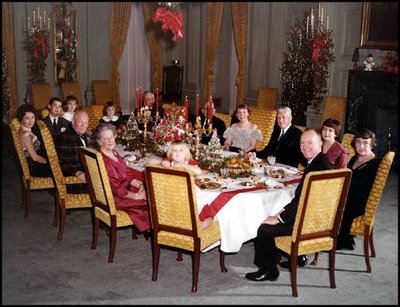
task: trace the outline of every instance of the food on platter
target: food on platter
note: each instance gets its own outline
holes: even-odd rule
[[[286,174],[284,169],[274,169],[274,168],[270,170],[268,175],[273,178],[280,179],[286,178]]]
[[[251,166],[251,164],[249,160],[243,157],[237,156],[236,157],[232,157],[227,159],[225,165],[226,163],[226,167],[232,169],[249,169]]]
[[[200,188],[203,189],[212,190],[221,188],[222,185],[220,183],[214,182],[205,182],[200,184]]]
[[[253,182],[247,181],[243,181],[245,182],[240,182],[239,185],[247,187],[249,187],[253,185]]]

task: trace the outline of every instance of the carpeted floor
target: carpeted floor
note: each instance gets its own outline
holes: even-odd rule
[[[118,231],[116,251],[113,263],[107,263],[108,253],[108,239],[104,231],[100,232],[97,249],[91,251],[91,219],[87,210],[75,210],[68,216],[62,242],[56,240],[57,228],[52,226],[54,214],[54,202],[52,196],[46,191],[32,193],[31,213],[27,219],[23,219],[23,211],[20,207],[21,195],[20,181],[16,173],[14,157],[8,143],[3,143],[2,170],[2,304],[14,304],[30,305],[69,304],[183,304],[260,304],[264,305],[281,304],[342,304],[351,305],[398,304],[398,174],[393,171],[387,184],[376,219],[375,240],[377,258],[372,259],[372,273],[366,273],[361,238],[356,239],[356,251],[338,251],[336,259],[336,289],[329,288],[327,253],[320,254],[319,264],[298,269],[298,298],[292,297],[288,270],[281,269],[278,281],[256,283],[245,280],[244,274],[255,269],[253,264],[254,250],[252,242],[245,243],[239,253],[226,255],[227,273],[219,271],[219,254],[217,248],[201,255],[200,273],[197,293],[191,293],[191,256],[184,254],[183,262],[176,262],[176,251],[162,249],[159,272],[157,281],[151,281],[152,267],[151,243],[142,236],[132,241],[130,228]]]

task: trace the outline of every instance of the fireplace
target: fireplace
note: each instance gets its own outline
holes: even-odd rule
[[[398,169],[398,75],[393,73],[389,73],[382,71],[349,70],[348,82],[345,132],[354,133],[364,128],[369,129],[375,133],[377,138],[377,147],[374,151],[378,157],[382,157],[389,148],[396,153],[394,164],[394,168]]]

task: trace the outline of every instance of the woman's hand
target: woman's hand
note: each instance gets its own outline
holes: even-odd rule
[[[167,167],[171,167],[171,162],[168,160],[163,160],[161,163],[162,166]]]
[[[147,199],[146,191],[145,190],[143,186],[142,185],[139,189],[139,191],[135,193],[136,192],[128,192],[127,197],[128,198],[136,200],[143,199]]]
[[[137,188],[141,188],[139,187],[144,185],[143,184],[140,180],[134,179],[130,182],[131,187],[132,186]]]
[[[268,216],[263,222],[264,224],[275,225],[279,223],[280,222],[278,218],[278,215],[274,215],[276,216]]]
[[[75,175],[79,180],[82,183],[86,183],[85,173],[81,171],[79,171],[75,173]]]

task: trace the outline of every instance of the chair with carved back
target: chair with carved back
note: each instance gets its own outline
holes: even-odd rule
[[[194,174],[190,171],[174,168],[166,168],[159,166],[147,166],[145,170],[149,203],[150,207],[152,230],[153,260],[153,267],[152,280],[156,282],[157,278],[160,254],[160,246],[165,246],[178,249],[178,261],[182,261],[182,256],[181,251],[184,250],[192,254],[192,292],[196,292],[198,280],[200,261],[200,252],[204,250],[220,240],[221,236],[218,222],[213,222],[203,230],[199,219],[195,189]],[[224,254],[220,249],[220,267],[222,272],[226,272],[227,270],[224,264]]]
[[[31,191],[50,190],[54,190],[54,185],[52,177],[39,177],[31,176],[30,173],[28,164],[25,154],[24,156],[22,145],[19,137],[20,121],[16,118],[12,118],[9,125],[10,128],[14,146],[18,157],[19,163],[20,168],[19,169],[22,182],[22,200],[21,205],[25,210],[24,216],[26,219],[29,215],[31,202]]]
[[[345,116],[346,106],[346,97],[338,96],[327,96],[326,101],[321,119],[321,123],[320,121],[321,126],[324,121],[329,118],[333,118],[339,121],[342,126],[343,126]]]
[[[109,229],[109,242],[110,240],[108,263],[113,262],[117,236],[117,228],[130,227],[132,228],[132,238],[137,239],[134,224],[127,213],[121,210],[116,209],[112,192],[103,158],[99,152],[93,149],[82,147],[79,149],[81,158],[84,168],[89,189],[89,193],[92,200],[94,211],[94,223],[92,243],[91,248],[96,249],[97,242],[100,224],[100,222],[104,223]]]
[[[56,195],[58,203],[56,207],[56,212],[53,224],[55,227],[59,222],[59,229],[57,239],[62,241],[66,218],[66,209],[72,209],[85,208],[92,209],[92,203],[89,193],[73,194],[67,192],[67,185],[80,183],[79,179],[75,176],[64,176],[62,172],[53,139],[46,125],[43,121],[39,120],[38,124],[43,140],[53,175],[56,188]]]
[[[354,138],[354,134],[349,133],[345,133],[342,138],[342,145],[346,148],[349,153],[349,159],[350,161],[351,157],[355,155],[355,150],[351,144],[351,143]]]
[[[33,103],[32,103],[35,108],[35,109],[40,110],[47,109],[48,104],[51,98],[53,97],[50,83],[46,82],[44,83],[35,83],[31,84],[31,90]]]
[[[92,86],[94,98],[94,104],[104,106],[108,101],[112,101],[112,96],[110,82],[109,80],[93,80],[92,82]]]
[[[269,109],[258,107],[249,107],[250,114],[249,121],[257,125],[257,127],[261,130],[262,136],[262,140],[256,143],[256,150],[258,151],[263,149],[267,146],[272,134],[276,118],[276,109]]]
[[[257,101],[256,106],[262,108],[268,109],[271,110],[275,110],[278,97],[278,89],[274,88],[260,87],[258,91]]]
[[[337,237],[342,217],[351,177],[351,170],[347,169],[336,169],[332,170],[318,171],[308,173],[305,177],[299,201],[292,234],[288,236],[275,237],[275,241],[277,249],[290,256],[290,274],[292,291],[292,295],[297,297],[297,260],[299,255],[304,255],[321,251],[329,251],[329,266],[330,288],[336,288],[335,279],[335,256]]]
[[[82,105],[82,97],[80,87],[80,85],[78,81],[71,81],[69,82],[62,82],[61,86],[63,95],[63,99],[66,99],[67,96],[72,95],[76,97],[77,97],[78,103],[80,105]]]

